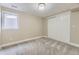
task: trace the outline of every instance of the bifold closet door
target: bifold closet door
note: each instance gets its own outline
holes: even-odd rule
[[[66,13],[59,14],[52,18],[48,19],[48,37],[55,39],[60,41],[69,42],[70,38],[70,13],[68,12],[64,12]]]
[[[57,34],[56,36],[56,29],[57,31],[56,26],[56,21],[55,23],[56,19],[54,16],[54,18],[48,19],[48,37],[55,39],[56,39]]]

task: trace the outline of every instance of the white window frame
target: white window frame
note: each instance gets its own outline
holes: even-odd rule
[[[19,23],[18,20],[19,18],[17,13],[9,12],[8,11],[2,11],[2,22],[5,22],[2,24],[2,29],[7,29],[7,30],[16,30],[19,29]],[[4,23],[5,23],[6,20],[5,20],[5,14],[9,14],[9,15],[11,14],[11,15],[17,16],[17,28],[7,28],[7,27],[6,28]],[[4,25],[3,25],[4,24]]]

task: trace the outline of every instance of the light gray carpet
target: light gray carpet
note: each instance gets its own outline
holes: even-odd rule
[[[0,49],[0,55],[79,55],[79,48],[66,44],[52,39],[44,38],[39,38],[41,39],[37,39],[23,43],[10,47],[2,49],[1,51]]]

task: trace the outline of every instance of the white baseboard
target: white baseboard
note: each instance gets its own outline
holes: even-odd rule
[[[32,40],[38,39],[43,37],[50,38],[47,36],[40,36],[36,37],[30,38],[27,39],[14,42],[6,44],[1,45],[0,48],[1,50],[2,48],[3,47],[9,46],[21,43]],[[78,44],[74,44],[74,43],[61,41],[62,42],[63,42],[76,47],[79,47],[79,45]],[[56,40],[59,41],[61,40]]]
[[[27,39],[18,41],[5,44],[1,45],[0,48],[1,49],[3,47],[9,46],[21,43],[31,40],[36,40],[34,39],[42,38],[44,36],[40,36],[36,37],[30,38]]]
[[[63,41],[55,39],[54,40],[58,41],[69,44],[70,45],[74,46],[79,48],[79,45],[74,43]],[[46,37],[47,38],[53,39],[54,38]]]
[[[79,45],[74,43],[69,42],[68,44],[72,45],[79,48]]]

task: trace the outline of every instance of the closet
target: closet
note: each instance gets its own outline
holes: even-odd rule
[[[64,42],[75,45],[75,46],[79,46],[79,11],[74,11],[76,12],[71,11],[68,11],[60,13],[48,18],[48,37],[56,40]]]

